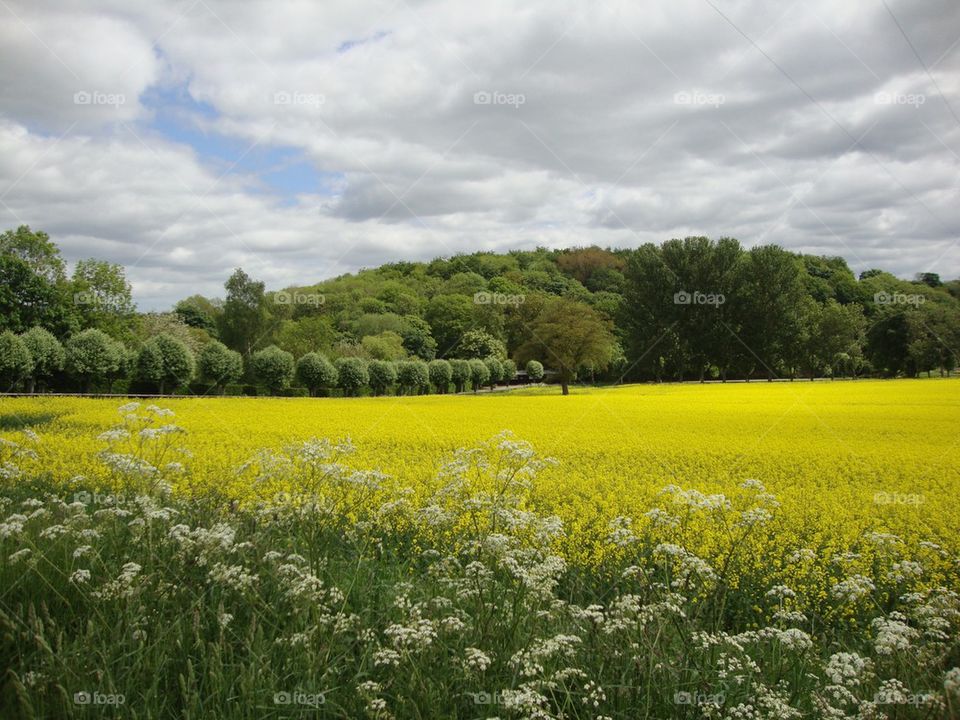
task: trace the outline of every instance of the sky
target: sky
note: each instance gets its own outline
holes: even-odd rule
[[[398,260],[422,260],[464,252],[583,246],[633,247],[693,235],[737,237],[746,247],[774,243],[801,252],[844,256],[855,271],[876,267],[907,277],[926,271],[960,277],[960,4],[953,0],[826,1],[674,0],[668,3],[631,2],[359,0],[349,2],[185,0],[0,0],[0,230],[26,224],[49,233],[69,261],[92,256],[124,264],[139,308],[160,311],[195,293],[222,297],[225,278],[238,266],[276,290]]]

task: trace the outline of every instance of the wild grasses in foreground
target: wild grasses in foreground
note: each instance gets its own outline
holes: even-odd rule
[[[259,454],[239,470],[264,501],[242,506],[210,493],[171,492],[171,484],[189,488],[189,471],[176,460],[178,430],[158,408],[123,407],[123,425],[103,435],[104,461],[115,475],[113,488],[91,487],[79,478],[66,489],[39,475],[23,476],[35,437],[0,449],[0,661],[6,670],[0,689],[0,717],[275,718],[299,717],[388,718],[945,718],[960,713],[960,606],[956,558],[927,542],[913,555],[892,535],[872,534],[825,562],[817,546],[776,548],[776,543],[755,544],[779,512],[777,501],[758,481],[746,481],[734,498],[666,487],[658,506],[641,518],[618,518],[607,531],[610,552],[600,566],[570,566],[556,551],[565,528],[556,518],[538,514],[531,486],[544,462],[525,444],[504,436],[450,458],[426,496],[394,489],[380,473],[350,467],[350,445],[317,440]]]

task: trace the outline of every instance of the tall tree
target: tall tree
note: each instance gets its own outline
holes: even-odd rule
[[[51,241],[47,233],[40,231],[33,232],[28,225],[21,225],[15,231],[11,230],[6,231],[0,235],[0,254],[13,256],[22,260],[38,275],[49,283],[54,284],[65,280],[65,265],[57,245]]]
[[[263,282],[254,280],[238,267],[224,285],[227,293],[221,318],[221,338],[228,346],[249,356],[256,347],[263,344],[268,326],[268,315],[265,298],[265,286]]]
[[[556,372],[564,395],[569,394],[569,384],[576,376],[578,369],[587,366],[602,370],[610,361],[615,348],[615,341],[609,322],[588,305],[564,298],[554,298],[546,303],[540,314],[533,322],[530,328],[530,339],[516,352],[520,361],[538,358],[543,360],[545,365]]]
[[[130,331],[135,310],[130,283],[126,279],[124,267],[120,264],[94,259],[79,260],[74,269],[71,282],[74,302],[80,315],[82,327],[100,329],[115,338],[126,336]]]

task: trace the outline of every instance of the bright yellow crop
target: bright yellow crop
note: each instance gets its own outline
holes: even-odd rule
[[[543,512],[559,514],[568,530],[570,559],[595,560],[602,554],[610,520],[619,515],[639,517],[659,503],[658,491],[670,484],[711,493],[731,493],[745,479],[758,478],[782,503],[759,543],[816,548],[820,555],[839,552],[868,531],[893,532],[910,542],[933,541],[954,554],[960,547],[960,384],[953,380],[928,380],[639,386],[583,391],[562,398],[555,390],[504,394],[346,399],[165,399],[157,404],[175,410],[175,422],[188,431],[180,442],[193,453],[188,462],[195,481],[227,489],[242,500],[250,492],[237,477],[236,468],[258,450],[312,437],[351,438],[358,449],[352,464],[386,471],[398,485],[426,490],[450,450],[474,445],[507,428],[559,463],[537,476],[535,495]],[[3,428],[28,424],[40,435],[44,467],[59,479],[105,476],[104,466],[96,454],[105,448],[97,435],[117,423],[119,401],[110,400],[45,398],[0,400]]]

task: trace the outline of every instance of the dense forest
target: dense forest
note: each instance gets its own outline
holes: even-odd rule
[[[70,274],[58,248],[45,233],[23,227],[0,234],[0,379],[4,390],[312,394],[407,393],[459,391],[511,381],[519,370],[567,385],[577,382],[758,379],[947,374],[955,369],[960,345],[960,280],[943,281],[936,273],[923,273],[908,282],[878,268],[854,274],[843,258],[796,254],[771,244],[746,249],[736,239],[693,237],[630,249],[579,248],[466,254],[424,262],[391,263],[307,285],[271,290],[239,268],[225,282],[223,298],[187,297],[164,313],[138,313],[122,266],[101,260],[80,260]]]

